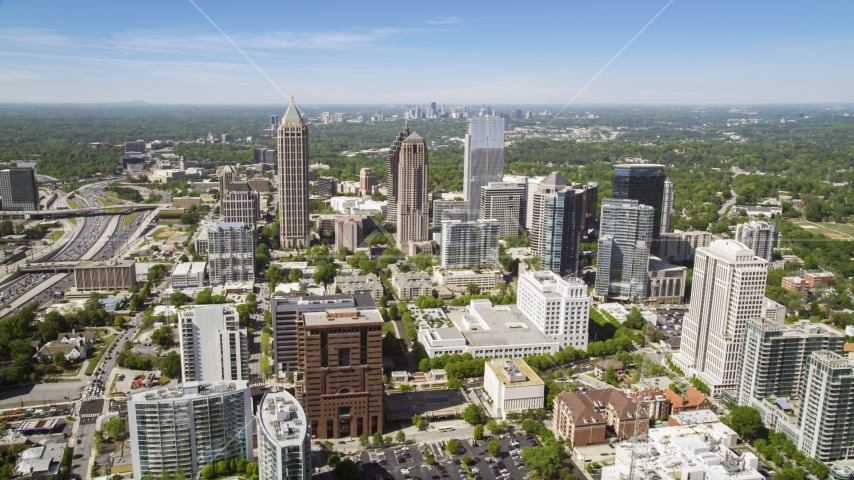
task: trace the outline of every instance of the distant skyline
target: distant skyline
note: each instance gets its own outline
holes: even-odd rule
[[[415,7],[394,2],[294,2],[284,3],[193,0],[278,87],[274,87],[189,1],[110,2],[99,0],[83,2],[0,0],[0,102],[98,103],[140,101],[159,104],[288,104],[282,93],[294,95],[298,104],[424,104],[565,105],[667,4],[667,0],[636,2],[540,2],[524,5],[508,2],[433,2]],[[640,105],[677,105],[823,103],[854,103],[854,65],[850,60],[854,45],[853,2],[698,2],[675,0],[577,99],[575,105],[629,104]]]

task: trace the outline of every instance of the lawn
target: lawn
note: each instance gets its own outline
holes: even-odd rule
[[[75,209],[77,209],[81,208],[80,204],[75,200],[73,199],[67,199],[66,201],[70,208]]]
[[[818,222],[800,221],[793,222],[807,231],[816,234],[821,234],[831,239],[848,240],[854,239],[854,225]]]
[[[103,206],[112,206],[117,204],[120,202],[113,201],[113,200],[100,197],[96,197],[96,200]]]
[[[161,227],[154,232],[152,236],[156,239],[168,239],[180,233],[179,232],[168,228]]]
[[[75,218],[68,218],[68,221],[72,223],[72,225],[76,225],[77,221],[77,219]]]
[[[89,358],[85,373],[87,376],[91,376],[94,372],[99,362],[100,356],[95,356],[97,357]]]
[[[136,218],[138,214],[137,212],[134,212],[124,218],[123,228],[127,228]]]
[[[49,238],[53,241],[56,241],[61,238],[64,234],[64,230],[53,230]]]

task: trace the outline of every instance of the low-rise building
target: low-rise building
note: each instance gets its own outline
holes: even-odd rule
[[[648,294],[646,301],[651,303],[668,304],[680,304],[684,303],[687,274],[687,267],[673,265],[658,258],[650,255],[649,259],[647,276],[648,286]]]
[[[685,426],[701,424],[710,424],[719,422],[719,417],[713,410],[692,410],[670,415],[668,418],[668,426]]]
[[[171,275],[172,285],[173,288],[199,287],[204,285],[206,262],[181,262],[176,265]]]
[[[535,372],[521,359],[493,359],[486,362],[484,377],[483,389],[492,403],[493,415],[506,420],[508,413],[522,413],[529,410],[544,409],[545,384]]]
[[[671,413],[670,409],[671,405],[663,390],[655,388],[631,391],[631,396],[636,402],[641,401],[645,403],[649,417],[653,419],[667,417]]]
[[[619,439],[628,439],[634,435],[635,423],[639,421],[648,424],[649,420],[646,416],[637,419],[637,403],[620,390],[609,388],[603,389],[590,389],[585,392],[561,392],[554,400],[554,429],[557,437],[570,440],[573,448],[591,444],[604,442],[607,427],[611,426]]]
[[[122,290],[136,284],[135,261],[131,260],[127,261],[118,261],[100,262],[84,261],[79,263],[74,270],[76,289],[80,291],[115,290]]]
[[[311,432],[305,413],[297,400],[287,391],[266,393],[262,398],[257,410],[256,421],[258,425],[258,472],[260,480],[303,480],[311,478]]]
[[[391,282],[399,300],[404,301],[414,300],[421,296],[432,295],[433,289],[429,273],[420,271],[403,273],[396,270],[392,275]]]
[[[172,202],[175,207],[184,208],[189,208],[192,206],[201,207],[202,203],[201,197],[173,197]]]
[[[43,445],[35,445],[21,452],[18,459],[14,472],[18,478],[39,480],[43,479],[58,478],[64,453],[68,443],[64,442],[57,443],[49,443],[45,442]]]
[[[202,254],[207,253],[208,249],[208,230],[207,226],[201,228],[199,234],[196,238],[195,243],[195,249],[197,254]]]
[[[685,393],[681,394],[669,389],[664,393],[670,403],[670,409],[671,413],[676,414],[688,411],[703,410],[707,410],[712,408],[712,404],[701,391],[692,386]]]
[[[829,288],[831,283],[834,279],[834,274],[831,272],[806,272],[804,275],[804,280],[808,289],[813,292]]]
[[[797,293],[806,292],[807,290],[807,286],[805,281],[803,278],[796,276],[792,276],[788,277],[783,277],[781,283],[781,287],[791,292]]]
[[[436,265],[433,271],[433,281],[452,290],[461,291],[465,290],[470,283],[474,283],[483,291],[496,289],[497,284],[502,278],[500,270],[485,267],[468,269],[445,269]]]
[[[57,353],[61,353],[67,361],[74,362],[86,359],[89,348],[88,346],[83,346],[58,342],[48,342],[41,347],[35,357],[40,361],[51,358]]]
[[[358,276],[335,276],[333,285],[330,286],[330,295],[340,291],[341,294],[362,294],[370,296],[378,304],[384,292],[382,282],[376,274],[370,273],[371,274]]]

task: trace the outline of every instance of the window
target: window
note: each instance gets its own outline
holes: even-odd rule
[[[338,367],[350,367],[350,348],[343,348],[338,350]]]

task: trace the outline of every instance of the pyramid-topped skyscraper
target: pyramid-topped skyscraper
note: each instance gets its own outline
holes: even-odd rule
[[[307,248],[310,240],[309,221],[309,190],[308,129],[291,96],[291,101],[279,125],[278,134],[278,170],[280,233],[280,247]]]

